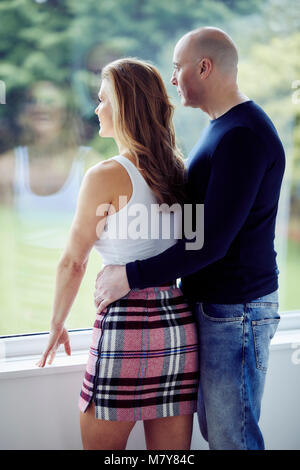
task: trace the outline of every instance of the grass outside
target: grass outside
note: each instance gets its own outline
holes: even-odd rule
[[[282,276],[286,277],[283,280],[280,273],[279,277],[279,291],[280,307],[280,311],[295,310],[300,310],[300,290],[299,286],[300,274],[300,241],[289,240],[288,244],[286,264],[283,270],[279,265],[279,270],[282,271]]]
[[[54,248],[50,249],[25,245],[22,241],[21,229],[15,214],[11,209],[0,207],[0,266],[0,335],[18,334],[48,331],[51,315],[54,293],[56,270],[57,264],[62,253],[62,249]],[[95,280],[102,264],[100,256],[96,251],[92,250],[85,275],[66,322],[67,328],[88,328],[93,325],[95,316],[94,295]]]

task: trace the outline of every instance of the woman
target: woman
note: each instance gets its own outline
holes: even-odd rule
[[[79,194],[77,212],[71,229],[70,238],[58,268],[55,298],[49,344],[38,365],[43,367],[49,354],[51,363],[59,344],[64,344],[66,352],[70,354],[68,334],[63,325],[85,271],[90,251],[94,245],[99,251],[105,264],[125,264],[131,260],[145,258],[161,252],[176,242],[176,233],[170,238],[138,236],[149,222],[147,216],[157,204],[184,204],[185,169],[180,153],[176,147],[172,119],[173,108],[169,101],[163,82],[156,68],[149,64],[135,59],[121,59],[108,64],[103,71],[98,106],[95,111],[100,121],[100,137],[114,137],[119,149],[119,155],[92,167],[86,174]],[[196,329],[193,316],[174,280],[163,286],[131,291],[125,297],[109,305],[101,314],[97,313],[93,331],[93,339],[79,401],[82,438],[84,449],[125,449],[129,435],[136,421],[143,419],[147,449],[189,449],[198,388],[198,353]],[[129,217],[141,205],[146,211],[138,224]],[[171,222],[170,213],[158,211],[161,222]],[[96,307],[101,304],[96,292]]]

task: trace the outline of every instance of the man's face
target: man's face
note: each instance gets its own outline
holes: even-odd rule
[[[191,40],[184,39],[179,41],[175,47],[173,57],[174,70],[171,79],[171,83],[177,87],[177,91],[181,99],[182,106],[193,107],[200,107],[201,103],[201,82],[199,72],[199,60],[193,56],[193,45],[191,44]]]

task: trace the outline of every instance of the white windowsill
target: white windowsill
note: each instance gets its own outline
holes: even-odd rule
[[[51,365],[46,364],[44,368],[36,367],[36,362],[40,359],[41,355],[27,356],[16,358],[6,359],[5,362],[0,361],[0,379],[9,379],[33,376],[39,376],[64,373],[70,373],[76,371],[84,371],[88,357],[88,351],[82,351],[78,352],[72,352],[71,356],[67,356],[64,352],[58,353]]]
[[[88,357],[88,350],[73,351],[70,357],[63,352],[58,352],[52,365],[47,365],[43,368],[39,368],[34,364],[40,359],[40,355],[22,356],[15,358],[9,358],[4,361],[0,360],[0,379],[11,379],[23,377],[36,376],[41,377],[45,375],[76,372],[74,371],[80,371],[84,372]],[[282,349],[291,350],[291,353],[296,347],[300,347],[300,329],[294,329],[292,330],[282,330],[277,332],[271,343],[271,351]]]

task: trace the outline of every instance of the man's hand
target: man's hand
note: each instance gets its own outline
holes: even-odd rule
[[[107,265],[104,269],[100,271],[97,277],[95,286],[96,290],[94,295],[95,299],[95,304],[97,308],[97,312],[101,313],[108,305],[126,295],[130,290],[130,285],[129,287],[125,266],[111,265]]]

